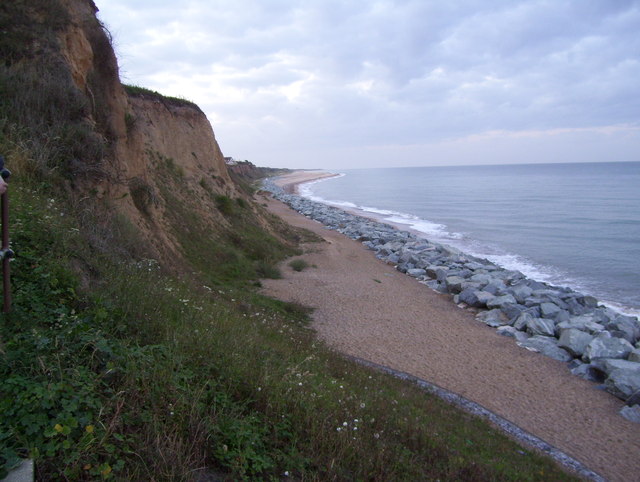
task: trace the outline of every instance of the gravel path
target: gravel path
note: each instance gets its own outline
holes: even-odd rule
[[[640,427],[617,415],[623,402],[600,390],[593,384],[572,375],[564,364],[518,347],[513,340],[498,335],[495,330],[475,320],[473,314],[454,305],[448,295],[441,295],[379,260],[359,243],[302,216],[280,202],[265,198],[270,210],[292,225],[306,228],[322,236],[327,242],[309,245],[310,253],[304,255],[305,261],[318,267],[296,272],[284,264],[282,268],[284,279],[263,281],[264,293],[288,301],[295,301],[315,308],[313,323],[319,337],[340,352],[422,378],[476,402],[570,455],[609,480],[640,480]],[[281,182],[290,185],[315,175],[297,173]]]

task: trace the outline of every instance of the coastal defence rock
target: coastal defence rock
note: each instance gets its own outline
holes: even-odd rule
[[[583,354],[586,348],[592,340],[593,336],[585,332],[574,328],[563,330],[558,342],[558,346],[566,350],[575,357],[581,357]]]
[[[539,352],[551,358],[564,362],[571,361],[573,358],[567,351],[559,347],[555,339],[547,336],[536,335],[524,341],[517,344],[531,350]]]
[[[497,329],[498,334],[514,338],[520,346],[563,362],[570,362],[570,370],[575,375],[599,384],[605,381],[606,390],[619,398],[627,399],[640,391],[640,324],[637,318],[622,315],[598,303],[598,299],[574,291],[568,288],[555,286],[528,278],[520,272],[504,269],[485,259],[475,257],[384,224],[311,200],[285,193],[270,180],[265,180],[263,187],[298,212],[352,238],[361,242],[381,260],[394,264],[399,271],[414,277],[434,290],[451,295],[455,303],[478,311],[477,320]]]
[[[605,385],[608,391],[619,398],[626,401],[640,389],[640,363],[629,362],[637,366],[620,367],[613,370],[605,381]]]
[[[623,407],[620,411],[620,415],[621,415],[628,420],[640,424],[640,405],[636,405],[631,407],[627,406]]]
[[[583,358],[587,361],[591,361],[603,358],[610,359],[624,359],[632,352],[634,348],[629,342],[622,338],[613,337],[610,333],[604,331],[591,341],[585,348]]]

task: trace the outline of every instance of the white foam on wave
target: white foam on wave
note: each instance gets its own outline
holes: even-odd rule
[[[316,179],[298,185],[298,191],[300,196],[307,198],[314,201],[319,202],[327,203],[327,200],[315,195],[312,190],[312,186],[318,183],[326,181],[330,179],[334,179],[343,177],[347,174],[339,173],[333,176]]]

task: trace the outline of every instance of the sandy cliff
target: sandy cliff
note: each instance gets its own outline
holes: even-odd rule
[[[91,106],[90,122],[103,138],[107,147],[100,169],[104,175],[76,179],[77,186],[105,201],[118,213],[125,216],[140,232],[153,248],[151,255],[167,260],[180,259],[180,247],[176,239],[172,213],[176,203],[199,215],[199,222],[215,231],[226,223],[225,216],[216,208],[220,197],[237,198],[246,197],[230,178],[212,128],[205,115],[196,105],[176,99],[170,99],[148,92],[125,88],[120,82],[117,62],[108,33],[96,18],[97,8],[91,0],[61,0],[61,4],[68,13],[69,21],[58,34],[60,50],[76,88],[87,98]]]

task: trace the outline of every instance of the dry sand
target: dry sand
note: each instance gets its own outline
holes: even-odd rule
[[[295,301],[315,308],[313,325],[321,339],[338,351],[417,376],[476,402],[563,451],[607,479],[621,481],[640,480],[640,427],[618,415],[622,402],[588,382],[571,375],[565,364],[518,347],[513,339],[500,336],[495,330],[474,319],[474,314],[456,306],[448,295],[440,295],[378,259],[362,245],[295,212],[281,202],[268,199],[269,209],[291,225],[307,228],[323,237],[327,242],[308,245],[304,260],[318,267],[296,272],[282,265],[283,279],[263,281],[264,293],[288,301]],[[318,172],[307,171],[280,178],[279,184],[287,187],[318,177]]]

